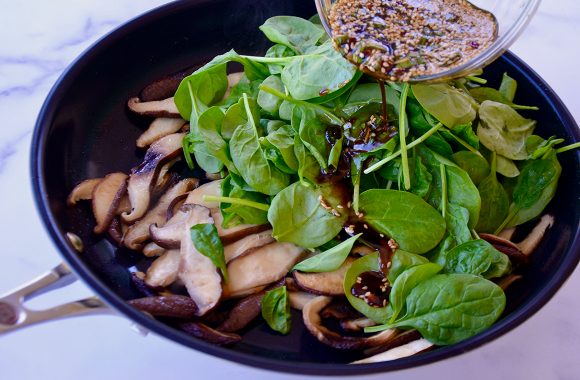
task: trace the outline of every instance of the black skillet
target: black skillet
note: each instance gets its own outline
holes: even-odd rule
[[[492,328],[464,342],[395,361],[356,366],[344,364],[358,358],[360,354],[337,351],[321,344],[305,330],[295,314],[293,332],[286,338],[273,333],[262,324],[257,324],[244,334],[242,342],[232,347],[224,348],[208,344],[152,319],[128,306],[124,301],[140,295],[130,281],[129,268],[146,268],[148,262],[139,254],[115,248],[108,240],[92,235],[93,219],[88,207],[68,208],[64,200],[75,184],[87,178],[99,177],[114,171],[127,171],[141,161],[143,153],[135,148],[135,141],[147,122],[129,114],[125,107],[127,99],[154,80],[193,65],[201,65],[216,55],[232,48],[246,54],[262,54],[269,45],[257,27],[270,16],[284,14],[308,17],[315,13],[314,1],[229,0],[199,0],[172,3],[148,13],[126,24],[98,42],[71,65],[52,90],[40,113],[34,134],[31,155],[32,182],[38,208],[48,231],[68,264],[108,305],[149,330],[197,350],[251,366],[296,373],[343,375],[395,370],[429,363],[471,350],[502,335],[526,320],[548,301],[572,272],[580,258],[578,189],[580,180],[580,158],[578,152],[568,152],[560,155],[563,171],[557,196],[548,209],[556,216],[556,223],[535,253],[522,281],[516,282],[508,291],[508,307],[504,315]],[[554,134],[566,138],[567,144],[580,140],[579,128],[556,95],[532,70],[512,54],[507,53],[485,70],[491,86],[497,86],[503,72],[507,72],[519,82],[517,103],[538,105],[542,111],[527,114],[538,120],[537,133],[546,137]],[[81,237],[85,246],[85,253],[79,254],[64,237],[69,230]]]

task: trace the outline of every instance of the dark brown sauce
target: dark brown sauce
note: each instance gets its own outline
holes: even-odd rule
[[[383,273],[376,271],[368,271],[359,274],[355,283],[351,288],[351,294],[354,296],[363,300],[369,305],[375,307],[383,307],[387,305],[391,288],[390,287],[386,278]]]
[[[335,46],[348,60],[357,65],[359,69],[377,78],[392,81],[407,81],[415,77],[434,74],[465,63],[488,48],[496,38],[498,26],[494,15],[473,5],[465,0],[338,0],[331,8],[329,16]]]

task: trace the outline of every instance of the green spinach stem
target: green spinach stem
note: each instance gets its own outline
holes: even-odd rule
[[[444,164],[440,162],[440,173],[442,184],[442,189],[441,191],[442,195],[441,204],[442,214],[443,218],[446,218],[447,210],[447,182],[446,169]]]
[[[487,80],[476,76],[466,76],[465,78],[473,82],[480,84],[487,84]]]
[[[580,148],[580,142],[578,142],[573,144],[572,144],[556,149],[556,153],[560,153],[564,152],[578,148]]]
[[[331,110],[323,106],[316,104],[310,103],[306,101],[295,99],[288,95],[268,86],[261,84],[259,87],[259,89],[265,92],[273,95],[289,102],[309,108],[313,109],[322,113],[330,120],[333,124],[340,125],[344,124],[342,119],[333,114]]]
[[[269,205],[244,199],[238,198],[227,197],[219,196],[205,195],[201,198],[205,201],[210,202],[215,202],[235,204],[246,206],[258,209],[264,211],[269,211]]]
[[[401,155],[401,150],[399,150],[386,157],[380,161],[372,165],[368,168],[364,170],[364,174],[368,174],[378,169],[387,163]],[[442,127],[442,123],[439,123],[433,127],[428,131],[418,138],[407,145],[407,149],[410,149],[420,144]]]
[[[410,177],[408,158],[407,152],[406,137],[406,108],[407,99],[410,86],[408,83],[405,83],[402,88],[400,103],[399,131],[398,131],[400,139],[400,145],[402,164],[404,187],[405,190],[409,190],[411,186]]]
[[[449,132],[450,130],[450,135],[460,144],[468,150],[480,156],[481,157],[483,157],[481,153],[475,148],[465,141],[457,136],[448,128]]]
[[[515,216],[519,211],[519,207],[516,207],[512,204],[513,207],[510,210],[507,217],[506,218],[502,223],[496,230],[493,235],[499,235],[501,232]]]

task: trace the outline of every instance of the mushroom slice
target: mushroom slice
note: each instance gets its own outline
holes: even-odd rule
[[[304,323],[307,329],[321,342],[338,349],[361,349],[371,347],[384,345],[390,342],[396,337],[397,333],[395,329],[389,329],[368,337],[364,337],[342,336],[336,332],[332,331],[323,325],[320,314],[323,309],[331,303],[332,297],[318,296],[306,304],[302,310],[303,314]]]
[[[516,228],[514,227],[511,228],[503,229],[499,234],[498,236],[502,238],[507,240],[511,240],[515,232]]]
[[[124,232],[123,230],[123,226],[118,216],[114,216],[109,226],[107,231],[112,240],[116,243],[117,246],[122,246]]]
[[[382,353],[360,360],[354,362],[351,364],[361,364],[374,363],[394,360],[414,355],[421,352],[426,350],[434,346],[432,343],[425,339],[419,339],[400,346],[396,347]]]
[[[171,96],[175,93],[179,85],[184,78],[192,73],[195,69],[193,66],[184,70],[166,76],[151,83],[144,88],[138,96],[144,101],[162,100]]]
[[[154,261],[148,269],[144,280],[147,285],[154,288],[161,287],[166,287],[172,284],[177,279],[180,262],[180,250],[168,250]]]
[[[524,240],[517,244],[520,248],[523,254],[529,256],[536,248],[543,238],[547,230],[553,226],[554,222],[554,218],[551,214],[547,214],[542,217],[540,221],[528,235]]]
[[[171,317],[185,319],[193,318],[195,316],[197,309],[195,302],[190,297],[179,295],[172,295],[168,296],[158,296],[148,297],[131,300],[128,303],[140,310],[148,313],[154,316]]]
[[[276,240],[272,237],[272,231],[271,229],[258,233],[252,234],[234,242],[225,246],[224,249],[224,253],[226,264],[238,257],[242,254],[247,252],[251,249],[254,249],[271,243]]]
[[[339,296],[344,295],[344,288],[343,284],[345,275],[347,271],[355,260],[354,258],[348,257],[342,265],[336,270],[331,272],[311,273],[307,273],[298,271],[294,271],[293,274],[297,286],[301,289],[307,292],[320,295]]]
[[[346,331],[354,332],[358,332],[362,331],[366,327],[370,327],[378,324],[372,320],[368,318],[362,318],[352,319],[348,319],[340,321],[340,326]]]
[[[209,210],[202,206],[190,204],[184,204],[173,217],[164,224],[163,227],[159,227],[155,224],[150,225],[149,229],[151,238],[155,243],[164,248],[169,249],[175,249],[180,247],[181,239],[186,228],[195,224],[195,220],[199,219],[198,213],[207,211],[209,214]]]
[[[254,249],[247,255],[243,254],[228,264],[227,268],[229,281],[224,284],[224,295],[231,297],[236,297],[254,288],[272,283],[284,277],[287,273],[303,255],[304,249],[293,244],[276,242]]]
[[[303,310],[304,306],[313,299],[317,297],[317,295],[301,291],[289,290],[288,293],[290,307],[299,310]]]
[[[93,179],[89,179],[81,182],[72,190],[67,199],[67,204],[70,206],[75,205],[78,201],[83,200],[91,200],[93,191],[96,186],[102,181],[102,178],[95,178]]]
[[[180,118],[157,118],[153,120],[153,121],[145,132],[140,135],[136,142],[137,147],[141,148],[145,148],[147,147],[156,141],[170,134],[178,132],[186,123],[186,121]]]
[[[142,251],[145,256],[148,257],[157,257],[163,255],[166,251],[166,249],[160,246],[153,242],[149,242],[144,246]]]
[[[183,331],[197,338],[199,338],[210,343],[220,345],[225,345],[237,343],[241,340],[240,336],[236,334],[217,331],[202,323],[196,322],[183,322],[178,325]]]
[[[375,253],[377,249],[374,249],[366,245],[357,245],[351,250],[351,254],[360,256],[364,256]]]
[[[213,202],[204,201],[203,198],[206,195],[217,196],[221,196],[221,187],[222,181],[218,180],[203,184],[194,190],[190,192],[185,202],[187,204],[196,204],[212,209],[219,208],[219,202]]]
[[[200,253],[195,247],[190,236],[189,229],[193,225],[205,223],[213,223],[208,209],[202,206],[197,205],[193,205],[192,216],[185,225],[181,235],[180,260],[178,276],[185,286],[189,294],[198,306],[197,316],[203,315],[217,304],[220,299],[222,294],[221,277],[212,261],[207,257]]]
[[[511,274],[508,275],[503,277],[499,279],[496,283],[501,289],[505,291],[508,287],[516,281],[517,281],[523,278],[521,275]]]
[[[144,217],[131,226],[129,228],[124,238],[124,243],[126,247],[135,250],[141,249],[144,242],[150,238],[150,226],[154,224],[161,226],[165,223],[168,208],[172,203],[174,199],[192,190],[199,182],[195,179],[184,179],[169,189],[159,200],[155,207],[149,210]]]
[[[95,233],[100,234],[107,231],[115,215],[115,212],[123,195],[127,188],[127,175],[123,173],[117,172],[108,175],[99,183],[94,187],[92,195],[92,207],[94,216],[96,220],[97,224],[94,228]]]
[[[495,235],[486,233],[479,233],[480,238],[486,241],[499,251],[505,254],[512,260],[522,263],[528,262],[528,257],[521,251],[519,246],[512,242]]]
[[[219,208],[212,208],[211,213],[216,225],[217,231],[224,245],[230,244],[247,236],[261,232],[262,232],[271,228],[269,224],[258,225],[252,224],[239,224],[232,227],[226,228],[222,227],[223,221],[223,216]]]
[[[132,208],[131,212],[122,214],[122,218],[125,222],[130,223],[135,221],[142,217],[146,212],[149,206],[152,188],[156,183],[161,167],[165,161],[170,160],[182,152],[182,142],[184,135],[182,132],[164,137],[150,146],[141,165],[133,169],[129,181],[127,189]]]
[[[223,323],[217,328],[219,331],[230,332],[235,332],[244,328],[261,313],[261,302],[265,292],[259,292],[259,293],[251,295],[239,301],[232,309]]]
[[[227,74],[228,86],[225,93],[224,94],[223,99],[226,99],[231,93],[232,88],[239,83],[241,79],[243,76],[244,72],[237,72],[233,73]]]
[[[176,105],[175,105],[173,97],[168,98],[161,100],[151,101],[145,102],[141,102],[139,98],[133,97],[128,100],[127,106],[131,111],[144,116],[158,117],[179,118],[181,117]]]
[[[119,216],[124,213],[129,212],[130,212],[131,208],[131,204],[127,193],[123,194],[123,195],[115,212],[116,215]]]
[[[166,216],[166,220],[170,220],[174,215],[183,205],[189,193],[185,193],[176,197],[175,197],[168,207],[167,209]]]

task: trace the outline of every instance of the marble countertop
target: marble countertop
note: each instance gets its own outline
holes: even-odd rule
[[[92,42],[124,22],[167,1],[161,0],[87,0],[83,1],[63,0],[17,2],[0,0],[0,214],[3,218],[0,233],[2,265],[0,269],[0,291],[6,291],[57,265],[61,259],[41,223],[33,201],[29,177],[29,152],[32,128],[44,98],[64,68]],[[110,315],[75,319],[40,325],[0,338],[0,376],[4,379],[26,379],[49,378],[70,379],[137,378],[141,379],[193,377],[223,379],[233,377],[274,380],[296,378],[292,375],[272,373],[235,364],[194,351],[157,336],[144,337],[132,331],[128,320]],[[485,379],[570,380],[580,378],[580,300],[580,270],[577,269],[564,286],[548,304],[529,320],[513,331],[479,349],[445,361],[414,369],[365,377],[369,379]],[[530,25],[511,49],[541,75],[564,101],[576,119],[580,121],[580,77],[577,72],[580,55],[577,39],[580,34],[580,2],[573,0],[544,0]],[[91,290],[79,282],[31,303],[35,307],[45,307],[91,295]]]

